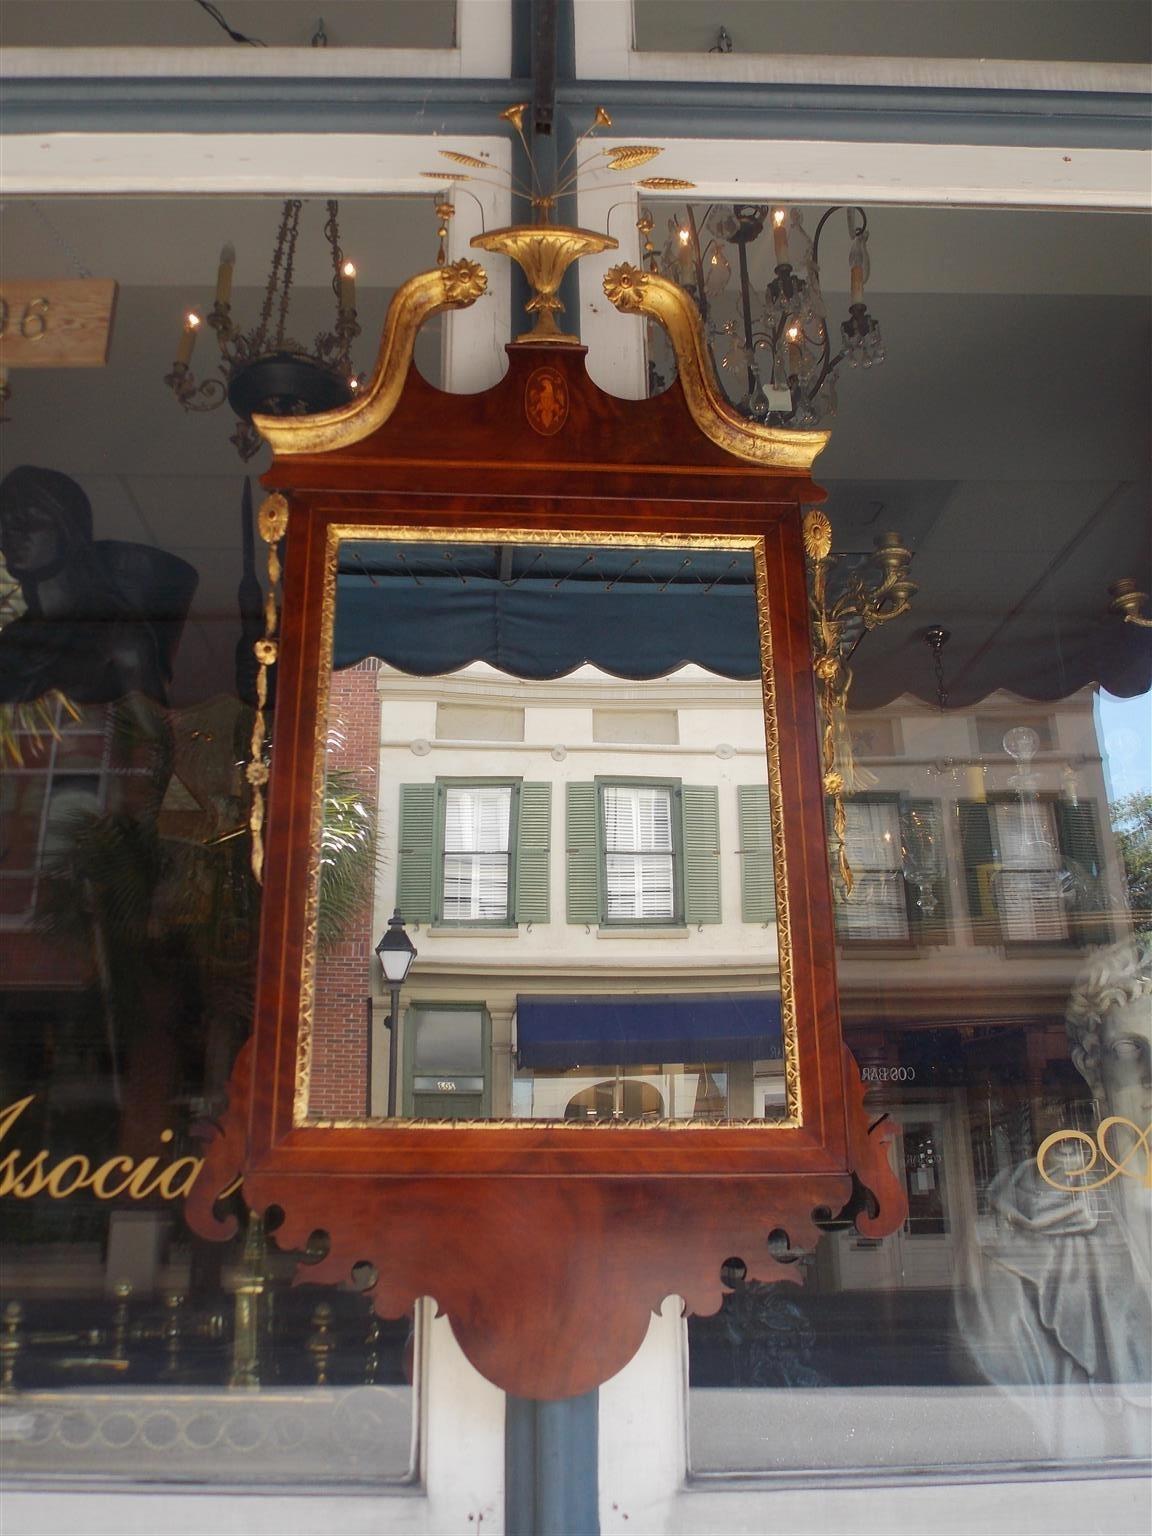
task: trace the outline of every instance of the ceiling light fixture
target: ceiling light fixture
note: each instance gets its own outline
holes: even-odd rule
[[[653,215],[645,209],[638,221],[649,269],[675,281],[693,296],[700,312],[721,381],[731,404],[747,417],[770,425],[812,428],[837,414],[836,381],[841,366],[869,368],[885,360],[884,344],[876,320],[869,314],[864,294],[870,274],[867,215],[859,206],[846,208],[849,239],[849,308],[834,352],[820,272],[820,239],[835,207],[825,210],[809,238],[800,208],[759,204],[713,204],[702,210],[689,204],[669,219],[668,240],[660,251],[652,241]],[[754,274],[755,254],[772,247],[773,272]],[[757,244],[769,225],[772,240]]]
[[[354,263],[346,260],[340,246],[337,202],[329,199],[323,233],[329,247],[336,312],[332,330],[318,333],[309,351],[287,333],[302,201],[293,199],[284,203],[259,320],[249,331],[242,331],[233,320],[231,299],[236,252],[229,243],[221,249],[214,304],[205,318],[193,310],[186,313],[176,357],[164,379],[186,411],[216,410],[226,400],[239,420],[230,439],[245,462],[254,456],[264,442],[252,424],[252,415],[297,416],[328,410],[348,402],[362,382],[351,361],[351,344],[361,331],[357,318]],[[220,357],[219,376],[197,381],[190,365],[197,338],[204,324],[216,333]]]

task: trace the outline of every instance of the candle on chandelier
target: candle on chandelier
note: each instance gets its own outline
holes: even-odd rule
[[[797,323],[791,323],[785,332],[788,348],[788,372],[789,378],[799,375],[800,365],[800,354],[801,328]]]
[[[341,266],[339,292],[339,305],[341,310],[347,312],[354,312],[356,307],[356,293],[355,288],[356,268],[353,262],[347,261]]]
[[[787,224],[787,210],[783,208],[776,208],[772,215],[772,226],[775,258],[777,266],[789,262],[789,254]]]
[[[229,241],[220,250],[215,297],[215,302],[218,307],[227,307],[230,303],[236,254],[234,246]]]
[[[191,360],[198,330],[201,324],[201,317],[194,312],[189,312],[186,316],[177,352],[176,359],[177,364],[187,366]]]
[[[849,253],[850,275],[850,304],[864,304],[864,286],[869,276],[869,261],[867,247],[867,234],[861,229],[853,229]]]

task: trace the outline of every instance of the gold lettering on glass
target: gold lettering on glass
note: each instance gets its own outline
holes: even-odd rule
[[[1057,1131],[1045,1138],[1036,1154],[1037,1169],[1044,1181],[1053,1188],[1068,1193],[1082,1193],[1101,1189],[1118,1177],[1138,1180],[1145,1188],[1152,1189],[1152,1123],[1143,1130],[1127,1117],[1112,1115],[1100,1122],[1094,1135],[1072,1128]],[[1102,1160],[1110,1170],[1099,1177],[1090,1178]],[[1080,1166],[1074,1167],[1072,1161],[1076,1148],[1083,1149],[1079,1152]],[[1053,1173],[1052,1164],[1058,1160],[1065,1165]],[[1130,1144],[1124,1149],[1125,1134],[1130,1132]]]
[[[94,1164],[86,1155],[72,1153],[53,1163],[51,1149],[40,1149],[26,1157],[21,1148],[11,1148],[0,1160],[0,1198],[30,1199],[43,1194],[57,1201],[88,1191],[98,1200],[109,1201],[124,1198],[140,1200],[155,1196],[168,1200],[180,1200],[190,1194],[203,1168],[204,1158],[184,1155],[165,1164],[157,1154],[137,1161],[121,1153]],[[4,1141],[36,1099],[30,1094],[0,1110],[0,1142]],[[239,1179],[217,1197],[223,1198],[239,1189]],[[173,1131],[162,1131],[160,1140],[167,1144],[174,1139]]]

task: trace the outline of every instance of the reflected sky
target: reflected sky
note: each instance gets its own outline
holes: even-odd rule
[[[1152,792],[1152,698],[1147,694],[1128,699],[1116,698],[1101,688],[1096,695],[1096,718],[1110,800],[1141,792]]]

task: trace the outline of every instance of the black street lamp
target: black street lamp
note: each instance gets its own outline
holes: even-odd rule
[[[396,1115],[397,1095],[398,1033],[400,1024],[399,1001],[400,992],[417,952],[405,928],[403,918],[397,908],[389,921],[388,928],[376,947],[376,951],[390,995],[390,1013],[387,1025],[389,1032],[387,1115],[390,1119]]]

